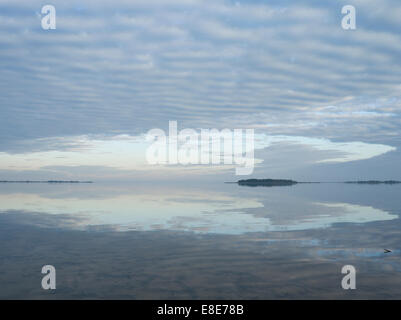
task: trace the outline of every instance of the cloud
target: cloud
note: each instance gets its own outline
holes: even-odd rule
[[[167,128],[169,120],[177,120],[184,127],[203,128],[256,128],[260,134],[304,137],[346,142],[358,141],[372,145],[400,146],[400,128],[401,22],[398,18],[401,7],[397,1],[354,1],[357,11],[357,30],[348,32],[341,28],[341,7],[347,2],[285,1],[199,1],[195,0],[105,1],[87,1],[80,3],[53,0],[57,13],[57,29],[45,31],[40,26],[41,1],[2,1],[0,6],[0,151],[11,153],[23,150],[34,151],[36,147],[25,142],[58,137],[69,139],[84,135],[140,135],[152,128]],[[64,144],[59,150],[74,147]],[[0,158],[3,167],[6,160]]]
[[[357,141],[349,142],[334,142],[327,139],[312,138],[297,136],[270,136],[261,135],[256,142],[257,148],[265,148],[275,144],[276,145],[284,144],[285,145],[296,145],[308,147],[318,151],[323,151],[332,152],[331,154],[326,152],[326,157],[315,162],[344,162],[364,160],[379,156],[388,152],[397,150],[396,148],[391,146],[378,144],[370,144]]]
[[[154,179],[173,176],[180,177],[191,175],[213,175],[233,172],[237,165],[223,163],[222,158],[219,164],[195,164],[191,165],[167,164],[151,165],[146,158],[146,154],[153,141],[148,141],[144,135],[134,136],[125,135],[107,136],[80,136],[65,138],[42,139],[26,141],[18,147],[25,146],[28,148],[14,149],[12,153],[0,153],[0,173],[3,172],[2,179],[13,180],[34,178],[39,180],[48,179],[78,179],[82,180],[113,179],[140,179],[145,178]],[[255,139],[256,156],[255,163],[257,167],[274,167],[282,169],[287,169],[322,163],[338,163],[371,159],[397,149],[388,145],[363,143],[358,141],[348,142],[336,142],[325,139],[313,138],[298,136],[288,136],[256,134]],[[199,155],[204,151],[203,147],[210,141],[200,141],[193,150],[197,152],[199,161]],[[241,157],[245,156],[245,149],[249,151],[249,145],[246,145]],[[167,141],[167,150],[171,149]]]

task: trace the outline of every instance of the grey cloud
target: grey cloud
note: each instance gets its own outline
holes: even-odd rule
[[[314,1],[274,1],[267,4],[259,1],[133,1],[120,0],[116,1],[85,1],[78,5],[62,1],[54,1],[57,11],[57,30],[45,31],[40,28],[40,1],[1,1],[0,23],[0,151],[17,152],[47,147],[25,142],[37,138],[91,134],[142,133],[153,127],[166,128],[169,120],[178,120],[181,127],[253,127],[265,133],[323,137],[341,141],[357,140],[398,145],[400,128],[401,22],[398,17],[401,7],[397,1],[354,1],[357,11],[357,30],[349,32],[341,29],[341,8],[347,1],[318,2]],[[47,148],[69,148],[68,144],[56,146],[49,142]],[[337,109],[323,109],[331,105]]]

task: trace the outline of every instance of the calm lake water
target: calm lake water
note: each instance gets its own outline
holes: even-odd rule
[[[95,183],[91,184],[0,184],[0,298],[5,299],[115,299],[308,299],[401,298],[401,258],[400,253],[401,225],[399,217],[401,210],[401,185],[307,184],[282,187],[248,187],[222,183],[193,185],[157,183]],[[41,267],[48,264],[55,266],[57,273],[57,290],[45,292],[41,287]],[[349,263],[357,269],[357,290],[343,290],[341,268]],[[384,253],[384,248],[391,249],[391,253]]]

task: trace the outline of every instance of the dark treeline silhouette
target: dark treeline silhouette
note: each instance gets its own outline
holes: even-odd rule
[[[365,181],[346,181],[345,183],[363,184],[397,184],[401,183],[401,181],[391,180],[380,181],[378,180],[369,180]]]
[[[292,180],[280,179],[247,179],[245,180],[241,180],[237,181],[238,185],[249,186],[288,186],[293,185],[299,183],[297,182]]]
[[[292,180],[286,179],[246,179],[244,180],[240,180],[236,182],[238,185],[255,187],[260,186],[265,186],[269,187],[278,186],[291,186],[297,184],[321,183],[325,183],[323,182],[300,182]],[[393,180],[387,180],[383,181],[377,180],[362,180],[360,181],[352,181],[338,182],[336,183],[359,184],[389,184],[389,185],[401,183],[401,181]],[[333,183],[331,182],[325,182],[327,183]]]
[[[73,181],[55,180],[42,181],[28,180],[11,181],[9,180],[0,180],[0,183],[94,183],[91,181]]]

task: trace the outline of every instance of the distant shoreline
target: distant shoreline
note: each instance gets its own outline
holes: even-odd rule
[[[355,181],[333,182],[300,182],[292,180],[286,179],[247,179],[243,180],[240,180],[236,182],[225,182],[228,183],[234,183],[243,186],[250,186],[254,187],[259,186],[265,186],[269,187],[276,186],[291,186],[297,184],[325,183],[335,183],[358,184],[373,184],[371,185],[384,184],[392,185],[395,184],[401,184],[401,181],[393,180],[367,180]]]
[[[68,183],[72,184],[83,183],[94,183],[91,181],[73,181],[55,180],[42,181],[30,180],[18,180],[14,181],[4,180],[0,180],[0,183]]]
[[[248,179],[246,180],[241,180],[237,181],[238,186],[239,185],[252,186],[288,186],[293,185],[299,183],[296,181],[285,179]]]
[[[343,183],[356,184],[400,184],[401,182],[401,181],[391,180],[380,181],[378,180],[369,180],[365,181],[347,181]]]

